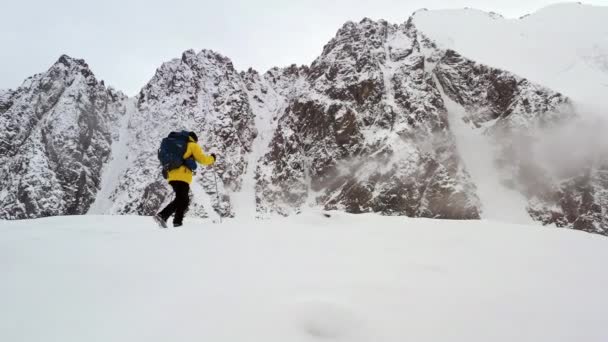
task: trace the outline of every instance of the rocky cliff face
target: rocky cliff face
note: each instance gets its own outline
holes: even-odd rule
[[[0,218],[15,219],[70,214],[85,214],[95,198],[101,177],[100,172],[110,155],[113,125],[124,112],[122,104],[125,98],[122,94],[106,88],[102,82],[98,82],[84,61],[62,56],[47,72],[30,77],[17,90],[0,95],[0,199]]]
[[[524,195],[527,202],[525,210],[536,220],[605,234],[608,181],[602,157],[566,176],[556,173],[543,178],[547,166],[526,153],[525,142],[538,139],[537,130],[576,120],[576,111],[567,97],[507,72],[476,63],[451,50],[440,49],[417,29],[411,20],[401,25],[366,19],[345,24],[311,65],[274,68],[262,75],[255,71],[237,72],[228,58],[211,51],[185,51],[181,58],[164,63],[135,99],[127,99],[97,83],[84,62],[64,57],[46,73],[29,78],[19,90],[0,92],[0,124],[4,133],[0,144],[4,166],[1,176],[3,217],[11,218],[84,213],[89,206],[94,213],[152,214],[171,198],[155,156],[160,140],[171,131],[183,129],[197,132],[204,150],[220,154],[215,168],[201,168],[193,186],[194,202],[191,215],[264,217],[297,213],[308,207],[433,218],[474,219],[482,217],[485,209],[456,140],[453,126],[454,104],[464,111],[463,119],[472,132],[480,131],[495,148],[494,160],[502,184]],[[216,194],[214,176],[218,176],[219,198]]]
[[[426,58],[426,52],[414,27],[408,24],[398,26],[366,19],[359,23],[347,23],[325,47],[322,54],[309,68],[298,70],[298,86],[293,88],[296,95],[288,99],[288,106],[279,120],[278,128],[258,173],[258,211],[289,214],[309,205],[352,212],[381,212],[388,215],[401,215],[446,218],[479,218],[479,205],[474,186],[462,165],[447,123],[447,113]],[[294,74],[294,69],[285,71],[289,76]]]

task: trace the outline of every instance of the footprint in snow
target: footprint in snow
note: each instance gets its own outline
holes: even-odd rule
[[[343,305],[326,301],[312,300],[297,302],[295,309],[296,311],[296,326],[300,330],[307,336],[314,340],[343,341],[369,341],[363,337],[363,327],[362,320],[357,316],[353,310]]]

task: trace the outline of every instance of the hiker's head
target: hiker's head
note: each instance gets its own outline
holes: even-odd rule
[[[198,142],[198,138],[196,134],[197,133],[191,132],[189,132],[189,136],[196,142]]]

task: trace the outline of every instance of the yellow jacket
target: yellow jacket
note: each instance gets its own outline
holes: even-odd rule
[[[198,164],[209,165],[213,164],[215,160],[212,156],[204,154],[200,146],[191,138],[189,142],[188,141],[187,149],[184,155],[183,154],[183,159],[187,159],[193,157]],[[169,171],[167,179],[169,182],[174,181],[181,181],[190,184],[192,183],[193,173],[190,169],[183,165],[178,168]]]

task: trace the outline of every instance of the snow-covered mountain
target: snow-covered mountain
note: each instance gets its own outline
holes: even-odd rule
[[[194,200],[193,216],[269,217],[275,214],[289,215],[310,207],[422,217],[463,219],[486,218],[525,223],[536,221],[601,233],[607,232],[608,181],[604,154],[584,155],[581,163],[559,168],[547,160],[542,137],[562,128],[576,125],[580,116],[576,105],[565,95],[500,68],[485,65],[436,39],[427,19],[420,29],[417,23],[423,12],[419,12],[401,25],[367,19],[346,23],[310,66],[275,68],[261,74],[253,70],[237,72],[228,58],[211,51],[185,51],[181,57],[163,64],[135,99],[127,99],[104,88],[108,105],[98,111],[99,131],[105,137],[87,174],[94,188],[87,187],[85,197],[56,186],[56,197],[71,198],[83,211],[76,212],[54,206],[58,201],[37,204],[36,210],[23,206],[16,187],[46,191],[26,174],[5,171],[11,180],[3,184],[2,200],[3,218],[32,217],[83,212],[152,214],[169,198],[168,188],[161,177],[155,155],[160,139],[173,130],[184,129],[197,131],[204,150],[219,153],[218,166],[200,170],[193,186]],[[36,112],[31,102],[18,104],[18,94],[37,94],[26,82],[19,90],[0,92],[0,118],[7,126],[23,113]],[[29,162],[38,158],[15,143],[7,147]],[[73,112],[79,103],[67,102],[53,113]],[[27,143],[44,145],[45,137],[22,135]],[[63,73],[72,78],[80,72],[71,68]],[[64,121],[64,117],[49,116],[45,122]],[[39,154],[54,150],[46,147],[34,149]],[[12,142],[14,135],[6,134],[1,141]],[[217,175],[220,196],[216,198],[215,179]],[[36,195],[39,202],[47,201],[48,196]],[[31,171],[33,175],[44,174],[40,168]],[[83,92],[88,84],[75,83]],[[69,169],[74,162],[60,164]],[[17,157],[5,159],[14,164]]]
[[[62,56],[47,72],[30,77],[17,90],[0,93],[0,218],[19,219],[45,216],[86,213],[94,200],[100,186],[101,170],[111,152],[111,142],[116,123],[124,111],[125,96],[111,89],[106,88],[103,82],[98,82],[84,61]]]
[[[396,25],[364,19],[361,23],[347,23],[325,47],[321,56],[308,68],[302,71],[302,80],[281,117],[270,147],[258,169],[258,210],[283,213],[297,212],[304,205],[320,205],[329,209],[342,209],[352,212],[378,211],[387,214],[450,218],[478,218],[478,202],[473,185],[460,161],[453,138],[448,128],[447,115],[438,90],[426,66],[424,47],[414,27],[408,24]]]
[[[479,62],[512,72],[566,94],[575,100],[608,108],[608,63],[608,6],[593,6],[576,3],[561,3],[544,8],[536,12],[518,19],[507,19],[495,13],[488,13],[474,9],[419,11],[412,16],[416,26],[441,47],[455,50],[467,57]]]

